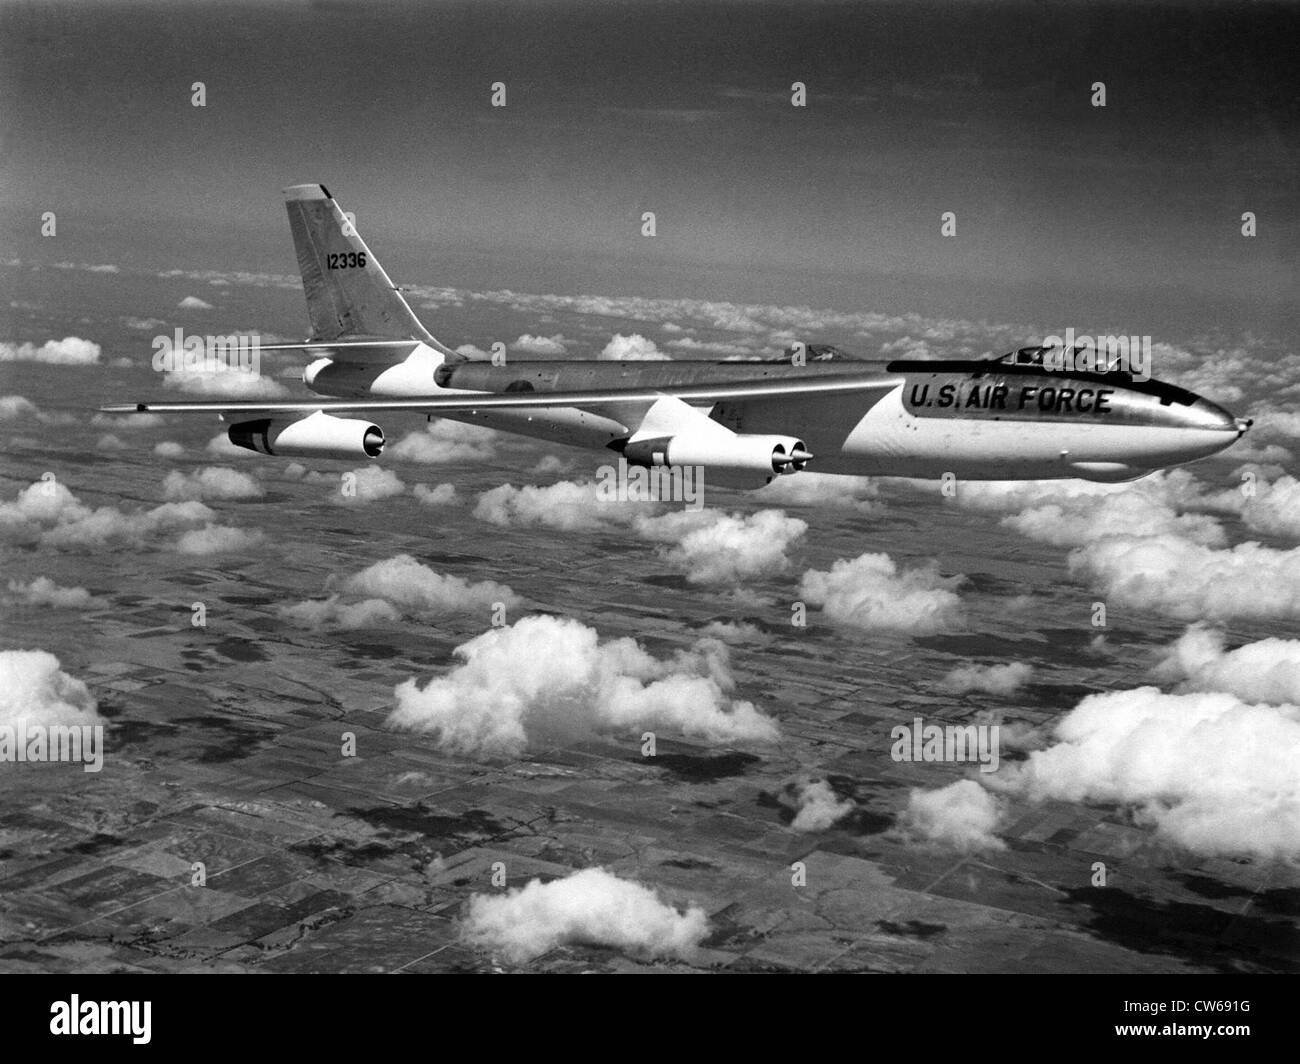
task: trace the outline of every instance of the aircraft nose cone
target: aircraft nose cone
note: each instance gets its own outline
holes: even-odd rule
[[[1226,410],[1218,405],[1203,398],[1198,398],[1195,402],[1179,412],[1178,420],[1181,427],[1212,431],[1220,431],[1231,434],[1234,440],[1244,431],[1239,424],[1239,420]]]
[[[1162,406],[1160,419],[1166,426],[1177,428],[1178,449],[1183,461],[1209,456],[1223,450],[1238,440],[1249,426],[1250,421],[1239,419],[1217,404],[1199,396],[1188,405],[1176,403]]]

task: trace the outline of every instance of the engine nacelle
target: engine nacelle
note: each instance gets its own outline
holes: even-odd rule
[[[370,459],[379,457],[386,439],[378,426],[363,420],[340,418],[317,411],[304,418],[290,420],[269,418],[233,424],[228,431],[229,441],[238,446],[272,456],[284,456],[351,459],[360,457]]]
[[[761,487],[774,477],[801,471],[812,457],[801,440],[793,437],[774,435],[740,434],[711,428],[706,432],[688,432],[667,436],[629,441],[622,452],[629,463],[645,466],[702,466],[707,479],[718,485],[741,487]]]

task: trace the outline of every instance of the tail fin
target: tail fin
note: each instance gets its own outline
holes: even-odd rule
[[[457,362],[464,358],[435,340],[422,325],[347,218],[322,184],[305,184],[283,189],[312,328],[312,340],[419,340]]]

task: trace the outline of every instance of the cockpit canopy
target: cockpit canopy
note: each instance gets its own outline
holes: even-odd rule
[[[1123,368],[1123,355],[1117,352],[1102,352],[1087,344],[1079,344],[1069,349],[1056,345],[1040,345],[1021,348],[992,360],[998,363],[1031,366],[1040,366],[1058,370],[1068,366],[1078,366],[1086,357],[1092,373],[1131,379],[1132,375]]]

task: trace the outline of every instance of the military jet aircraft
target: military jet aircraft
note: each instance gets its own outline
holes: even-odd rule
[[[622,455],[632,466],[702,467],[712,483],[751,488],[808,469],[830,474],[987,479],[1080,478],[1119,482],[1214,454],[1236,441],[1251,423],[1182,388],[1109,368],[1079,371],[1080,359],[1053,358],[1046,347],[1026,348],[998,359],[865,361],[826,347],[800,348],[787,360],[732,361],[470,360],[430,335],[324,185],[307,184],[283,190],[313,331],[303,343],[262,346],[261,350],[294,350],[312,357],[301,378],[316,397],[295,401],[145,402],[104,407],[109,412],[213,412],[227,422],[232,443],[269,455],[350,459],[379,457],[386,438],[373,419],[382,413],[411,411]]]

